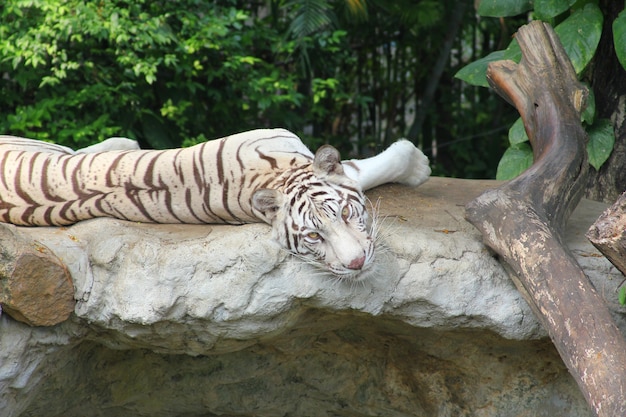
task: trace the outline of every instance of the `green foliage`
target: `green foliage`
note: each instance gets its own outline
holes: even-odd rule
[[[534,5],[534,13],[536,18],[545,21],[552,18],[556,17],[566,12],[569,8],[575,4],[577,0],[535,0]]]
[[[484,87],[489,87],[486,76],[488,65],[489,63],[502,60],[511,60],[515,62],[519,62],[521,58],[521,51],[517,42],[514,38],[505,50],[495,51],[485,57],[475,61],[460,69],[455,76],[469,84]]]
[[[533,3],[529,0],[480,0],[478,7],[478,14],[482,16],[501,17],[518,15],[531,9]]]
[[[515,145],[526,142],[529,140],[524,127],[522,119],[518,118],[509,130],[509,141],[511,145]]]
[[[581,74],[591,60],[596,50],[599,43],[602,30],[603,15],[597,5],[588,3],[585,7],[575,11],[561,23],[555,27],[555,31],[559,37],[567,54],[571,61],[577,74]]]
[[[531,166],[533,161],[533,155],[532,150],[528,143],[519,143],[510,146],[505,152],[498,166],[496,178],[500,180],[509,180],[515,178]]]
[[[479,13],[488,16],[505,16],[533,9],[533,17],[556,25],[555,30],[578,75],[582,76],[594,55],[599,44],[602,31],[603,15],[597,5],[592,1],[560,0],[537,0],[533,3],[517,2],[509,0],[482,0],[478,9]],[[595,103],[592,91],[587,106],[582,115],[582,120],[589,134],[589,141],[587,148],[590,163],[596,170],[609,158],[615,140],[613,128],[608,120],[595,120]],[[532,165],[532,149],[525,143],[529,140],[523,131],[522,120],[518,119],[509,132],[510,147],[504,154],[499,164],[496,179],[512,179]],[[505,50],[493,52],[485,57],[469,64],[458,72],[455,76],[466,82],[478,86],[489,86],[485,75],[489,63],[497,60],[508,59],[519,62],[521,56],[517,42],[513,40]],[[613,25],[617,55],[624,66],[626,51],[623,46],[626,41],[626,22],[623,11]]]
[[[626,10],[623,10],[618,16],[615,20],[612,25],[614,38],[614,45],[617,56],[622,66],[626,69]]]
[[[173,2],[106,0],[5,0],[0,8],[0,98],[4,117],[0,118],[0,132],[53,141],[76,148],[86,146],[110,136],[124,136],[138,139],[142,146],[160,148],[187,145],[249,129],[280,126],[296,131],[311,147],[330,142],[352,157],[371,153],[410,133],[411,139],[428,153],[437,174],[466,177],[494,177],[496,164],[506,146],[505,126],[514,121],[514,110],[502,105],[496,95],[452,77],[465,63],[498,48],[499,40],[511,38],[499,22],[476,18],[474,10],[455,0],[345,0],[273,0],[253,3],[229,0],[181,0]],[[515,27],[524,19],[507,18],[505,26]],[[424,100],[424,92],[435,86],[432,100]],[[450,23],[453,11],[461,18],[456,27]],[[459,34],[450,43],[452,30]]]
[[[601,119],[588,129],[589,139],[587,146],[587,151],[589,159],[589,163],[598,171],[610,155],[614,145],[615,140],[613,127],[609,119]]]
[[[130,3],[112,0],[93,2],[74,0],[60,1],[9,0],[0,13],[0,72],[7,75],[0,91],[4,108],[11,110],[0,123],[0,131],[54,141],[74,147],[81,147],[113,135],[129,136],[155,148],[172,147],[259,126],[263,124],[289,127],[302,117],[293,110],[303,105],[306,96],[297,88],[300,81],[291,58],[295,45],[283,39],[281,33],[266,25],[252,26],[247,24],[251,16],[248,12],[231,6],[226,1],[222,7],[206,1],[188,0],[167,3],[142,0]],[[319,35],[315,47],[322,51],[331,50],[341,43],[345,33],[328,31]]]

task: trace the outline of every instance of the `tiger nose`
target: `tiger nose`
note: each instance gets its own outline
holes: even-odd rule
[[[361,256],[363,257],[353,259],[348,266],[348,268],[354,270],[361,270],[365,262],[365,256]]]

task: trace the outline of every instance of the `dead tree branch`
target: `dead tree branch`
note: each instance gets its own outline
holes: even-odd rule
[[[564,243],[562,232],[567,219],[580,200],[588,169],[585,149],[586,135],[579,120],[587,92],[577,80],[575,72],[556,34],[548,24],[535,21],[519,29],[517,37],[523,56],[519,65],[509,61],[500,61],[489,65],[488,79],[494,89],[518,109],[533,148],[535,164],[519,177],[494,190],[487,191],[466,206],[466,218],[482,232],[485,242],[499,254],[513,270],[516,284],[548,331],[563,360],[577,382],[596,416],[626,416],[626,342],[613,321],[605,302],[596,291]]]

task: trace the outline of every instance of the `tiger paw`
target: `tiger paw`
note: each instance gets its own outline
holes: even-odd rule
[[[394,164],[399,168],[395,182],[414,187],[418,186],[423,183],[429,178],[431,171],[428,158],[411,142],[405,139],[400,139],[389,147],[386,152],[392,152]]]

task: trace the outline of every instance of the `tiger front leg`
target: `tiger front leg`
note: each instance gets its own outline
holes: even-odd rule
[[[383,152],[373,157],[359,160],[356,159],[342,162],[345,174],[359,184],[364,191],[386,183],[398,183],[414,187],[418,186],[427,180],[431,173],[428,159],[422,152],[409,141],[405,139],[401,139],[393,144]]]

